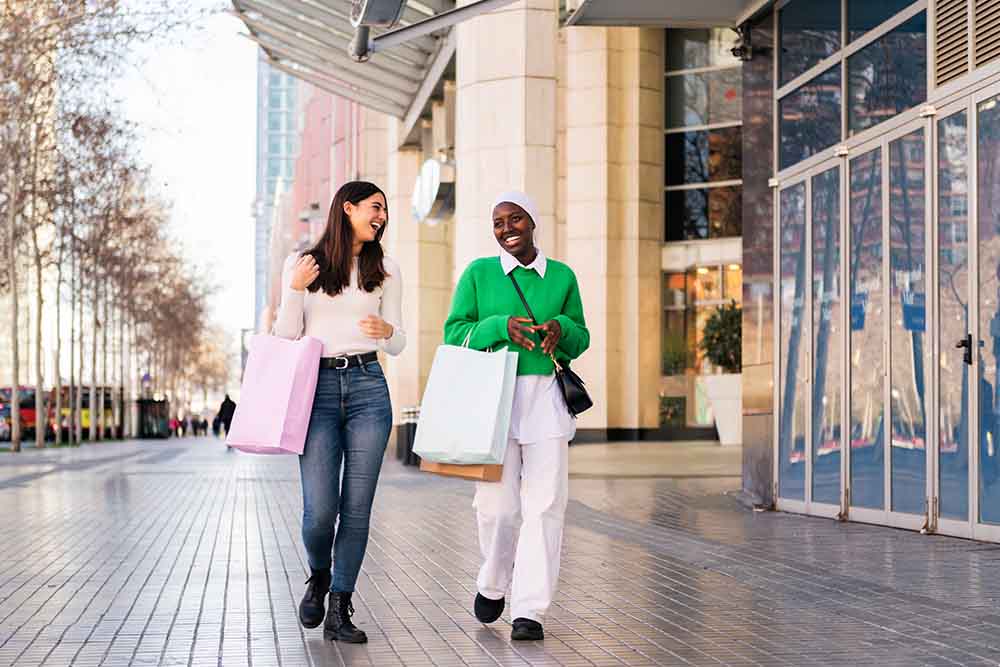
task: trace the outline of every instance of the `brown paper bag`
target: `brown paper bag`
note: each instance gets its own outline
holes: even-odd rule
[[[454,477],[476,481],[499,482],[502,476],[502,465],[466,465],[439,463],[421,459],[420,470],[448,477]]]

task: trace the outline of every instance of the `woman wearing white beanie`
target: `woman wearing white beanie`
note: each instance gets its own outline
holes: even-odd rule
[[[519,353],[517,381],[502,479],[499,483],[478,482],[475,500],[483,564],[478,575],[474,613],[481,622],[490,623],[502,616],[508,585],[511,589],[512,640],[543,640],[542,621],[556,591],[564,518],[568,495],[568,444],[575,434],[575,420],[569,412],[554,375],[554,359],[565,365],[582,354],[590,344],[575,274],[566,264],[546,258],[536,242],[538,216],[532,198],[517,191],[500,194],[491,210],[492,231],[500,249],[499,255],[475,260],[466,269],[457,286],[444,332],[446,344],[461,345],[468,338],[470,347],[481,350],[506,347]],[[518,287],[536,319],[535,324],[518,293]]]

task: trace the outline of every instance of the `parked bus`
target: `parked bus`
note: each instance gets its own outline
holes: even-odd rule
[[[116,424],[114,418],[114,392],[121,392],[120,388],[108,387],[98,387],[102,394],[104,407],[103,422],[104,437],[111,437],[121,435],[121,424]],[[70,433],[72,413],[77,393],[81,388],[76,386],[71,393],[69,387],[63,386],[62,391],[62,397],[60,427],[62,429],[64,438],[68,438]],[[81,423],[84,438],[88,437],[91,422],[90,411],[90,387],[82,387]],[[51,427],[54,433],[55,389],[50,394],[49,410]]]
[[[23,439],[29,439],[34,438],[36,423],[35,388],[26,386],[19,386],[20,420],[21,434]],[[10,387],[0,388],[0,440],[10,440],[12,427],[11,414],[11,405],[12,399]]]

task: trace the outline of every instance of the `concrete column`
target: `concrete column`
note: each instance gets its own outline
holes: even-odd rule
[[[522,189],[535,198],[539,209],[540,245],[547,250],[555,250],[556,150],[556,59],[558,16],[556,0],[521,0],[505,8],[458,25],[456,154],[457,180],[454,273],[455,281],[470,261],[478,257],[495,254],[499,250],[491,233],[489,208],[495,196],[506,189]]]
[[[595,398],[595,408],[581,417],[580,428],[610,430],[612,437],[637,437],[639,430],[658,427],[658,388],[660,374],[661,250],[663,227],[663,30],[630,28],[567,28],[566,126],[567,214],[566,258],[579,277],[593,348],[577,365]]]
[[[403,301],[403,325],[407,335],[407,347],[401,356],[386,358],[387,375],[394,408],[394,418],[398,424],[401,408],[419,405],[435,352],[443,337],[443,326],[450,305],[452,265],[448,222],[434,226],[414,221],[411,210],[411,198],[422,161],[422,149],[419,145],[398,147],[401,130],[399,121],[390,119],[387,135],[389,147],[387,188],[390,219],[384,240],[388,253],[399,263],[404,282]]]
[[[374,183],[385,189],[388,181],[388,162],[390,151],[388,139],[388,128],[393,119],[385,114],[362,107],[360,111],[361,118],[360,139],[358,148],[361,180],[366,180]]]

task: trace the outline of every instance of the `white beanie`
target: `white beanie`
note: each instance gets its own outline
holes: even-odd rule
[[[490,210],[489,219],[493,221],[493,213],[498,205],[505,203],[509,203],[514,204],[522,208],[528,215],[535,225],[535,231],[533,235],[535,242],[535,246],[539,247],[538,238],[539,219],[536,212],[536,206],[534,200],[528,195],[520,191],[509,191],[501,194],[496,198]]]

